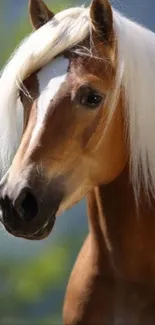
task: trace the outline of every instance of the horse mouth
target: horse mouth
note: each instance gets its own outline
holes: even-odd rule
[[[26,237],[28,238],[26,239],[37,240],[42,240],[48,237],[50,234],[54,226],[56,218],[56,213],[57,212],[53,213],[51,217],[49,219],[43,226],[42,228],[41,228],[32,235],[31,238]]]
[[[50,234],[53,228],[55,223],[57,210],[54,210],[49,218],[46,218],[46,220],[44,224],[43,225],[38,227],[38,229],[32,232],[32,228],[26,229],[26,232],[22,227],[22,230],[18,229],[18,230],[13,226],[9,224],[5,221],[4,220],[1,215],[2,215],[2,212],[0,213],[1,219],[0,221],[3,225],[7,232],[11,234],[12,236],[29,240],[42,240],[48,237]]]

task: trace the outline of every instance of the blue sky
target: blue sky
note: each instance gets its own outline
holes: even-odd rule
[[[154,16],[155,10],[155,0],[111,0],[111,1],[114,5],[114,6],[118,8],[126,14],[133,18],[134,18],[145,25],[146,25],[155,31],[155,20]],[[4,6],[3,16],[5,19],[4,18],[5,24],[6,24],[11,21],[15,21],[24,11],[26,15],[28,0],[3,0]],[[89,3],[89,0],[71,0],[70,2],[77,4],[78,3]],[[47,3],[51,3],[52,7],[52,2],[53,3],[58,1],[55,0],[51,0],[45,1]],[[64,0],[58,2],[61,6],[61,2],[63,5]]]

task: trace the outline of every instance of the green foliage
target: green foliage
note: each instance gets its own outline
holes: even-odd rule
[[[24,260],[24,258],[20,260],[11,259],[1,260],[0,267],[0,281],[2,282],[0,294],[0,324],[7,325],[26,325],[30,324],[37,325],[57,325],[61,324],[61,319],[63,300],[65,290],[71,268],[80,246],[83,239],[70,237],[68,240],[62,239],[59,243],[59,245],[55,245],[51,247],[47,247],[36,256],[29,259]]]
[[[27,302],[33,302],[37,300],[43,294],[48,291],[49,287],[53,288],[57,287],[62,280],[64,275],[64,266],[68,265],[69,253],[66,247],[59,246],[61,247],[55,247],[54,250],[47,250],[40,256],[36,257],[35,260],[30,261],[28,266],[26,263],[19,265],[18,270],[14,268],[11,274],[10,280],[10,285],[13,284],[13,290],[17,290],[16,291],[22,301]]]

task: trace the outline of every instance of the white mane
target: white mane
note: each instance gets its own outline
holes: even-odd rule
[[[114,10],[113,9],[114,21],[114,29],[116,36],[118,47],[118,64],[117,85],[124,87],[126,105],[125,117],[128,128],[128,133],[130,145],[131,169],[131,176],[136,195],[138,195],[141,183],[143,182],[148,193],[149,189],[155,196],[155,140],[154,142],[155,131],[155,34],[135,23],[129,20]],[[7,170],[16,151],[19,145],[21,130],[19,131],[17,112],[17,98],[21,82],[33,72],[42,67],[57,55],[66,49],[82,41],[89,34],[90,28],[89,9],[81,8],[74,8],[64,11],[56,15],[51,21],[28,37],[19,47],[6,67],[0,80],[0,89],[1,93],[0,100],[0,177]]]
[[[114,26],[117,39],[118,49],[118,75],[117,82],[124,87],[125,95],[125,117],[128,130],[128,137],[130,145],[130,154],[131,178],[136,196],[137,200],[139,193],[142,183],[143,184],[147,194],[151,193],[154,197],[155,195],[155,125],[155,34],[147,29],[127,19],[115,11],[114,14]]]

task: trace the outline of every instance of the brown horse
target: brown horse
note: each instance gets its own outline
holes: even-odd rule
[[[1,175],[6,173],[1,182],[0,192],[1,218],[6,229],[13,235],[30,239],[42,239],[49,235],[55,222],[55,217],[87,195],[89,226],[89,233],[76,263],[69,282],[64,307],[64,325],[155,325],[155,146],[154,136],[155,110],[155,35],[150,31],[127,19],[113,9],[107,0],[93,0],[89,8],[72,8],[55,15],[46,7],[42,0],[30,0],[29,7],[31,20],[36,30],[20,46],[4,69],[0,82],[0,157]]]

